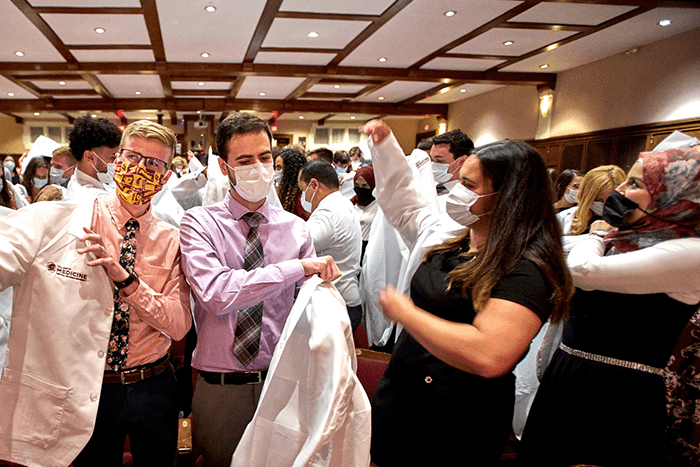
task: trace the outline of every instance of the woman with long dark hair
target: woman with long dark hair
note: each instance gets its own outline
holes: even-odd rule
[[[5,172],[0,170],[0,206],[14,210],[18,209],[15,200],[15,198],[11,183],[5,178]]]
[[[572,169],[566,169],[560,174],[555,184],[555,196],[556,200],[554,206],[556,214],[577,204],[576,200],[580,184],[583,178],[584,174],[578,170]]]
[[[447,196],[447,213],[466,228],[460,235],[429,250],[411,281],[411,299],[389,288],[379,297],[386,315],[403,326],[389,364],[372,398],[372,459],[379,467],[413,465],[453,465],[456,458],[463,464],[485,466],[497,462],[511,429],[516,384],[512,371],[545,321],[565,319],[572,288],[562,251],[561,240],[552,204],[541,201],[551,199],[551,186],[543,160],[535,150],[522,142],[503,141],[476,148],[461,167],[459,182]],[[434,227],[439,216],[415,189],[410,168],[394,136],[383,122],[373,121],[361,129],[370,136],[379,203],[391,224],[397,228],[411,248],[428,226]]]
[[[295,149],[287,148],[280,152],[277,158],[281,157],[283,162],[282,165],[282,175],[277,187],[278,196],[283,207],[287,211],[295,214],[305,220],[307,220],[310,214],[305,211],[301,205],[301,191],[298,185],[298,175],[301,169],[307,161],[304,155]]]
[[[665,368],[682,331],[697,308],[700,298],[700,148],[641,153],[622,184],[606,200],[602,220],[594,222],[586,239],[577,243],[566,258],[577,290],[572,300],[571,315],[564,328],[562,341],[545,372],[528,418],[518,456],[525,465],[552,466],[587,464],[608,466],[667,465],[665,439],[666,419]],[[697,420],[696,401],[691,401],[689,418]],[[698,450],[697,445],[686,448]]]
[[[39,193],[49,182],[50,164],[44,157],[35,157],[28,162],[21,185],[23,194],[31,204],[33,203]]]

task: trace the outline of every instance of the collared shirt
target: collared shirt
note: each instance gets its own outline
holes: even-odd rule
[[[191,366],[200,370],[222,372],[259,370],[267,368],[280,335],[293,304],[296,284],[304,279],[304,271],[299,259],[316,256],[312,240],[303,220],[292,214],[272,206],[267,201],[257,210],[263,217],[258,229],[263,248],[265,266],[249,271],[244,270],[244,252],[249,227],[241,217],[249,211],[228,194],[223,201],[207,207],[195,207],[187,212],[181,222],[182,265],[195,296],[194,314],[197,328],[198,340]],[[239,310],[255,305],[261,301],[263,305],[262,331],[259,354],[246,369],[233,355],[234,334]]]
[[[105,198],[114,192],[114,189],[110,189],[97,179],[88,175],[77,168],[69,180],[65,200],[73,200],[78,201],[87,196],[95,198]]]
[[[128,296],[122,296],[123,301],[130,306],[129,321],[129,340],[126,368],[153,362],[163,356],[170,349],[171,339],[182,340],[192,324],[189,302],[189,288],[180,265],[179,237],[177,229],[154,217],[149,209],[145,214],[136,219],[139,223],[139,228],[136,234],[136,253],[134,269],[139,278],[139,284],[135,292]],[[112,195],[105,199],[98,199],[95,203],[92,221],[92,229],[101,235],[108,254],[118,259],[120,255],[124,236],[126,232],[125,225],[133,216],[122,206],[116,195]]]
[[[331,255],[342,275],[334,283],[348,306],[358,306],[361,302],[358,281],[362,243],[362,234],[359,220],[356,215],[352,203],[337,190],[322,199],[307,221],[307,225],[312,235],[316,251],[319,256]]]

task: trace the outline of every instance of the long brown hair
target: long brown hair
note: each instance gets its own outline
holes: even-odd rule
[[[479,158],[485,177],[491,180],[496,195],[489,223],[487,239],[473,260],[463,263],[448,274],[449,287],[460,287],[465,297],[470,290],[476,312],[483,308],[490,297],[491,292],[502,276],[511,272],[520,258],[528,259],[536,265],[551,287],[551,321],[557,322],[567,318],[570,298],[573,294],[572,280],[564,260],[559,226],[551,203],[552,189],[544,162],[534,148],[522,142],[514,141],[501,141],[477,148],[473,153]],[[463,249],[468,250],[469,238],[469,228],[460,235],[434,248],[426,254],[425,260],[439,253]]]
[[[296,205],[297,198],[301,192],[298,186],[298,174],[307,161],[304,155],[296,149],[286,148],[281,151],[277,157],[283,157],[283,175],[278,188],[278,195],[284,210],[294,213]]]

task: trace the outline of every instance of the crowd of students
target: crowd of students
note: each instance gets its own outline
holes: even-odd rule
[[[181,407],[167,355],[171,342],[189,336],[185,359],[199,372],[192,403],[195,450],[208,466],[230,465],[232,456],[258,466],[235,447],[250,449],[251,428],[277,344],[306,279],[315,275],[336,285],[338,300],[325,298],[328,307],[348,312],[331,331],[348,339],[362,321],[372,348],[391,352],[391,359],[371,401],[371,460],[380,467],[442,464],[491,465],[497,463],[512,429],[519,438],[518,461],[523,465],[692,465],[700,463],[696,407],[700,392],[695,348],[700,337],[700,141],[677,134],[650,152],[643,152],[628,172],[609,164],[584,173],[568,169],[554,179],[537,151],[523,142],[503,141],[477,147],[458,129],[424,142],[407,156],[385,122],[372,121],[360,128],[367,136],[367,147],[334,152],[324,148],[274,147],[267,124],[249,114],[234,114],[219,124],[216,155],[174,157],[175,137],[171,130],[151,122],[135,122],[123,134],[105,119],[78,118],[70,146],[18,160],[6,158],[0,182],[0,238],[9,246],[0,253],[0,361],[5,367],[1,380],[0,458],[30,465],[93,465],[107,456],[115,460],[128,433],[137,458],[148,465],[172,465],[175,420]],[[343,446],[342,465],[368,465],[370,424],[358,415],[336,423],[355,430],[354,447]],[[65,416],[51,432],[48,420],[30,437],[18,417],[28,404],[52,398],[34,418]],[[334,406],[335,397],[349,397],[345,412],[363,414],[362,402],[336,388],[315,403]],[[312,456],[333,456],[332,426]],[[296,413],[295,426],[316,426],[312,415]],[[324,360],[312,351],[308,360]]]

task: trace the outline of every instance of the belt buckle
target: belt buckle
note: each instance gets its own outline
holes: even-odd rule
[[[261,371],[253,371],[255,372],[250,372],[247,374],[255,375],[257,376],[257,380],[244,383],[247,385],[258,384],[259,384],[262,382],[261,375]]]
[[[145,369],[142,369],[138,370],[124,371],[120,373],[120,381],[122,385],[127,385],[136,383],[145,379],[144,370]],[[140,371],[140,379],[139,379],[132,381],[126,381],[125,376],[127,374],[137,373],[136,372],[136,371]]]

